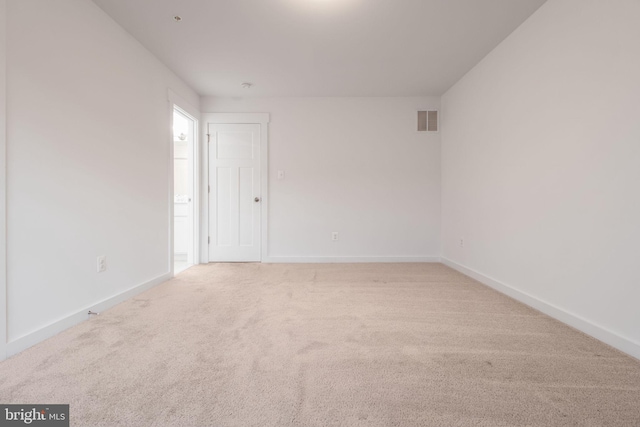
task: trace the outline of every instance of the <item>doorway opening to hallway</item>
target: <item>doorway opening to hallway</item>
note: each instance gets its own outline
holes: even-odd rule
[[[195,172],[196,120],[178,107],[174,107],[173,116],[173,265],[174,275],[193,265],[195,261],[195,199]]]

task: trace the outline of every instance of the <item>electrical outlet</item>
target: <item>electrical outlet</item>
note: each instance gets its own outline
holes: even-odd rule
[[[106,256],[102,255],[104,256],[98,256],[97,259],[97,271],[98,273],[106,271],[107,266],[106,265]]]
[[[337,241],[338,239],[338,232],[332,232],[331,236],[331,240],[333,241]]]
[[[464,240],[462,237],[459,242],[460,247],[463,248],[464,246]]]

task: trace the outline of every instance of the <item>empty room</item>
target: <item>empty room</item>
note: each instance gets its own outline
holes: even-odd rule
[[[640,179],[640,0],[0,0],[0,409],[0,426],[640,426]]]

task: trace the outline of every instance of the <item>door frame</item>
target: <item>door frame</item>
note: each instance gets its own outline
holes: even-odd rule
[[[168,158],[169,174],[168,188],[169,222],[168,236],[169,240],[169,251],[168,255],[169,265],[169,271],[172,278],[175,274],[174,269],[174,151],[173,118],[175,108],[194,121],[194,137],[192,153],[193,159],[193,206],[192,210],[193,220],[193,260],[194,264],[198,264],[200,260],[200,232],[199,225],[201,221],[199,217],[200,207],[200,196],[201,192],[200,177],[201,154],[200,147],[200,112],[182,97],[169,89],[168,92],[169,118],[169,154]]]
[[[270,113],[202,113],[201,146],[201,178],[202,184],[201,189],[201,200],[207,200],[207,203],[201,203],[200,220],[200,227],[201,231],[200,238],[200,263],[209,263],[209,195],[208,191],[209,181],[209,124],[260,124],[260,147],[261,151],[260,160],[261,197],[260,210],[261,219],[260,244],[260,262],[264,262],[268,255],[268,205],[269,201],[268,186],[268,129],[270,118]]]

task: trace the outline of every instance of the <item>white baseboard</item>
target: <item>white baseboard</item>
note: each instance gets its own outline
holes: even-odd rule
[[[446,265],[504,294],[570,326],[607,344],[640,360],[640,343],[634,341],[628,338],[622,336],[606,328],[598,325],[580,316],[576,315],[536,297],[516,289],[510,286],[476,271],[461,265],[449,259],[443,257],[441,262]]]
[[[6,356],[10,357],[69,328],[82,322],[89,318],[88,311],[100,312],[108,309],[153,287],[170,279],[172,274],[167,273],[151,280],[136,286],[128,290],[82,309],[73,314],[52,323],[40,329],[16,339],[7,343],[7,352]]]
[[[440,262],[440,257],[355,257],[307,257],[285,256],[270,256],[265,258],[261,261],[264,263],[435,263]]]

